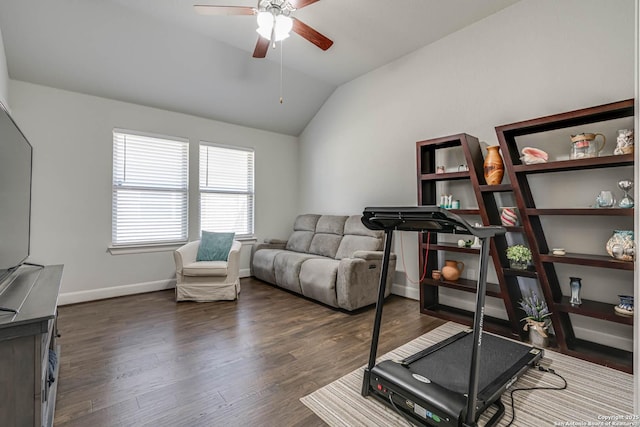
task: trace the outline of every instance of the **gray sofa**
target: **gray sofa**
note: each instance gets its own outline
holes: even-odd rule
[[[252,251],[251,267],[253,276],[264,281],[316,300],[328,305],[350,311],[375,303],[381,270],[384,234],[380,231],[369,230],[361,223],[361,215],[345,216],[304,214],[298,216],[294,223],[293,232],[288,240],[267,240],[263,243],[255,245]],[[391,254],[385,297],[389,295],[395,268],[396,256]]]

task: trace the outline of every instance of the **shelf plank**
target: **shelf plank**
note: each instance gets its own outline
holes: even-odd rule
[[[429,278],[425,278],[423,284],[430,286],[444,287],[472,293],[476,293],[477,289],[477,281],[468,279],[461,278],[454,282],[443,280],[436,280]],[[498,284],[488,282],[486,295],[498,298],[503,298]]]
[[[450,212],[460,215],[478,215],[480,214],[480,210],[476,208],[477,209],[449,209]]]
[[[634,209],[622,208],[580,208],[544,209],[534,209],[530,208],[525,210],[526,215],[530,216],[545,215],[556,215],[579,216],[585,215],[588,216],[628,216],[632,217],[634,213]]]
[[[628,351],[580,339],[576,339],[571,344],[571,346],[565,353],[571,356],[575,357],[628,373],[633,374],[633,353]]]
[[[458,180],[469,179],[470,175],[469,171],[462,171],[458,172],[433,173],[421,174],[420,177],[421,180],[430,181],[441,181]]]
[[[593,318],[629,325],[633,325],[633,316],[626,316],[618,314],[614,311],[615,304],[582,299],[582,304],[578,306],[574,306],[570,304],[570,297],[566,296],[563,296],[561,302],[554,304],[554,309],[562,312],[571,313]]]
[[[509,192],[513,191],[513,186],[510,184],[501,184],[497,185],[479,185],[478,187],[481,192]]]
[[[431,243],[429,246],[429,250],[442,250],[452,252],[462,253],[479,254],[479,248],[465,247],[460,247],[456,245],[458,244],[452,243],[441,243],[435,244]],[[427,249],[427,243],[422,243],[422,249],[425,250]]]
[[[506,135],[514,138],[518,136],[550,131],[563,128],[578,126],[615,119],[634,116],[634,98],[624,100],[602,105],[536,118],[496,127],[496,133]]]
[[[504,275],[507,276],[517,276],[521,277],[536,278],[536,280],[538,276],[536,271],[532,270],[524,270],[508,268],[503,268]]]
[[[551,162],[531,165],[513,165],[513,169],[515,173],[523,173],[530,174],[554,172],[561,172],[579,170],[626,166],[632,166],[634,162],[633,154],[626,154],[622,155],[614,155],[581,159],[577,159]]]
[[[609,256],[588,254],[572,253],[567,253],[566,255],[561,256],[550,254],[540,254],[540,258],[542,262],[561,263],[567,264],[582,265],[596,267],[634,271],[634,261],[624,261],[613,258]]]
[[[436,307],[428,308],[422,308],[421,313],[469,326],[473,326],[474,312],[469,311],[450,306],[440,304]],[[510,324],[507,320],[497,318],[485,315],[483,318],[483,329],[486,331],[514,339],[520,340],[520,336],[512,331]]]

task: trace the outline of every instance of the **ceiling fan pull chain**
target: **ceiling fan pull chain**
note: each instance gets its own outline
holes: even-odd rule
[[[280,41],[280,92],[280,104],[284,103],[283,102],[283,41]]]

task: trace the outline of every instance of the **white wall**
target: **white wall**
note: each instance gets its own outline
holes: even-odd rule
[[[33,146],[33,189],[31,261],[46,264],[65,264],[61,302],[67,303],[164,288],[173,286],[175,269],[172,251],[118,255],[111,255],[107,250],[111,240],[112,129],[119,128],[189,138],[191,143],[190,158],[190,239],[196,239],[198,232],[198,180],[197,176],[198,144],[200,140],[255,148],[256,216],[256,234],[260,241],[266,237],[287,237],[297,210],[297,138],[151,108],[11,80],[9,84],[13,117]],[[243,246],[241,269],[248,274],[250,245]]]
[[[8,99],[8,84],[9,80],[8,71],[4,46],[2,34],[0,30],[0,102],[5,105],[5,107],[9,108]]]
[[[496,14],[338,88],[300,136],[301,202],[301,210],[312,212],[360,212],[365,206],[413,205],[417,202],[415,141],[465,132],[491,145],[498,144],[494,126],[634,97],[634,0],[623,0],[612,3],[595,0],[524,0]],[[417,243],[414,233],[403,233],[406,271],[412,279],[418,278]],[[395,293],[418,297],[418,287],[405,281],[402,275],[396,275]],[[630,328],[606,323],[622,337],[621,347],[631,348]],[[593,194],[583,195],[588,204],[600,189],[605,189],[616,183],[607,182],[593,183]],[[570,193],[570,186],[554,184],[554,194]],[[616,293],[600,288],[606,298],[616,300]],[[401,254],[402,250],[396,235],[395,252]],[[501,309],[490,300],[488,311]],[[397,264],[400,270],[405,270],[401,255]],[[599,338],[605,340],[609,338],[605,332]]]

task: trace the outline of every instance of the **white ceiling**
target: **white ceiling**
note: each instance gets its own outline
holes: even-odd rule
[[[336,87],[511,5],[519,0],[321,0],[295,12],[294,16],[334,41],[334,45],[327,51],[322,51],[296,34],[285,40],[282,48],[270,49],[266,59],[253,59],[252,54],[257,39],[255,18],[251,16],[205,16],[194,13],[193,4],[256,6],[257,0],[1,0],[0,5],[0,22],[10,78],[82,93],[139,104],[292,135],[300,133]],[[280,103],[281,59],[283,104]]]

